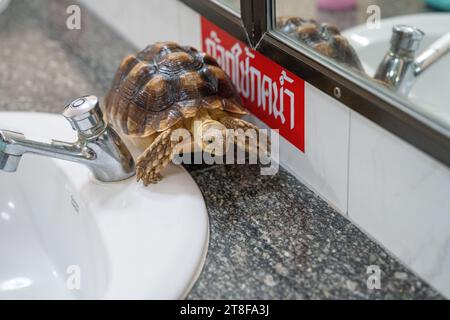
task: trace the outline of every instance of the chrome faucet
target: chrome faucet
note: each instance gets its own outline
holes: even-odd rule
[[[414,84],[417,77],[430,67],[430,66],[445,54],[450,51],[450,32],[441,37],[416,58],[416,53],[425,34],[419,29],[411,26],[403,25],[397,25],[393,27],[393,33],[391,39],[391,46],[389,51],[385,56],[378,68],[375,74],[375,79],[385,82],[389,87],[400,94],[407,96]]]
[[[78,141],[71,143],[53,140],[49,143],[27,140],[23,134],[5,130],[0,130],[0,170],[8,172],[15,172],[23,154],[29,153],[66,160],[86,165],[97,179],[104,182],[110,182],[122,180],[135,175],[135,165],[131,154],[117,133],[108,125],[104,121],[97,97],[91,95],[76,99],[65,107],[63,115],[69,122],[78,135]]]

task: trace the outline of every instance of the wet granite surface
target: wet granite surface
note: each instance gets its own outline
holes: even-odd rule
[[[187,299],[321,299],[325,298],[350,299],[442,299],[440,295],[403,266],[399,262],[282,168],[276,176],[261,176],[257,165],[217,165],[213,166],[186,166],[204,195],[210,217],[211,231],[210,245],[204,269]],[[64,23],[68,1],[22,1],[16,0],[0,17],[0,109],[56,112],[60,112],[66,102],[83,94],[92,93],[103,97],[122,57],[137,50],[93,16],[83,10],[83,30],[66,30]],[[367,288],[367,266],[377,265],[381,271],[381,289]]]

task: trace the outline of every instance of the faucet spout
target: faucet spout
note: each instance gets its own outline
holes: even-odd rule
[[[51,143],[45,143],[26,139],[23,134],[6,130],[0,130],[0,155],[5,159],[4,163],[0,161],[0,169],[12,172],[16,171],[19,161],[11,161],[14,159],[20,160],[21,156],[26,153],[30,153],[43,156],[77,162],[81,162],[93,160],[95,156],[94,152],[87,147],[77,142],[71,143],[53,140]],[[9,166],[5,165],[9,162]]]
[[[14,154],[11,150],[8,150],[12,140],[15,138],[18,139],[24,138],[24,135],[20,133],[10,131],[6,131],[2,130],[4,131],[0,131],[0,170],[8,172],[15,172],[18,166],[21,159],[22,154],[18,153]]]
[[[78,134],[78,140],[72,143],[54,140],[50,144],[26,139],[22,133],[4,130],[0,130],[0,170],[14,173],[17,169],[23,154],[28,153],[80,163],[87,166],[98,180],[106,182],[119,181],[135,175],[135,165],[131,154],[117,133],[103,121],[103,115],[99,107],[97,98],[93,96],[86,96],[76,100],[66,107],[64,115]]]

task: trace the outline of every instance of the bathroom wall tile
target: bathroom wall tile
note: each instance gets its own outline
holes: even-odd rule
[[[151,43],[158,41],[176,41],[184,45],[190,45],[196,47],[201,47],[200,15],[181,2],[174,0],[154,0],[150,1],[142,0],[132,0],[125,5],[123,1],[117,0],[99,0],[93,1],[81,0],[81,2],[98,15],[117,31],[130,41],[138,48],[142,48]]]
[[[312,85],[305,83],[305,140],[306,150],[304,154],[282,137],[280,139],[280,164],[322,197],[331,205],[344,215],[347,211],[348,144],[349,140],[349,122],[350,112],[348,108],[334,99],[323,93]],[[263,127],[267,127],[261,122],[252,116],[252,121]]]
[[[178,14],[179,26],[178,24],[179,32],[179,40],[181,44],[185,45],[189,45],[193,46],[197,48],[201,48],[201,36],[200,15],[196,12],[181,2],[177,2],[178,4]]]
[[[450,297],[450,210],[450,169],[355,112],[351,112],[351,123],[349,187],[349,217],[380,242],[408,266],[441,292]]]
[[[166,41],[168,40],[179,41],[179,28],[178,1],[174,0],[131,0],[126,2],[118,0],[97,0],[95,1],[81,0],[82,3],[97,14],[106,22],[138,48],[142,48],[151,43],[158,41]]]

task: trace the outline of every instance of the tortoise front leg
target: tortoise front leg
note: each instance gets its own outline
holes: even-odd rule
[[[263,147],[259,142],[261,141],[257,138],[262,134],[257,126],[244,120],[227,115],[219,118],[219,122],[220,122],[228,129],[238,130],[241,129],[247,134],[244,138],[248,136],[250,141],[253,139],[257,142],[256,147],[251,144],[246,142],[247,138],[243,139],[238,137],[238,131],[235,132],[235,142],[239,147],[243,149],[248,153],[257,154],[259,149]],[[270,149],[270,142],[271,141],[267,140],[267,145],[265,146],[263,151],[267,153],[267,150]],[[266,138],[264,134],[264,138]]]
[[[168,129],[159,134],[150,146],[138,157],[136,167],[136,173],[137,181],[142,180],[145,186],[151,183],[156,183],[162,178],[160,173],[173,158],[173,151],[175,144],[171,139],[172,129]]]

